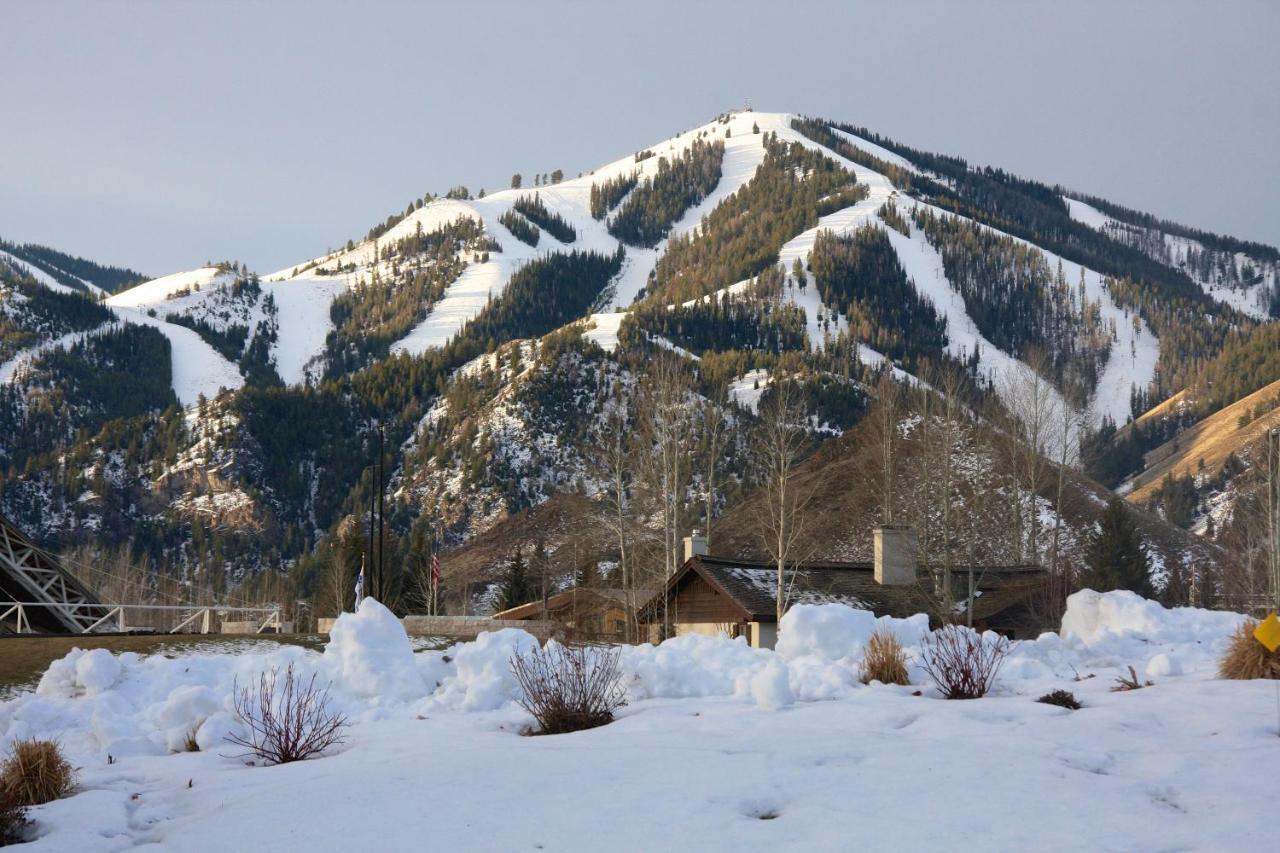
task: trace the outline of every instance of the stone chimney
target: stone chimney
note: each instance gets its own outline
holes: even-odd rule
[[[692,530],[690,536],[684,538],[684,558],[686,561],[695,556],[704,556],[708,554],[708,544],[705,536],[701,534],[696,530]]]
[[[914,530],[905,526],[877,526],[874,530],[874,577],[877,583],[889,586],[902,586],[917,583],[917,542]]]

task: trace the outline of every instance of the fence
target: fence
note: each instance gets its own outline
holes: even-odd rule
[[[166,633],[221,633],[220,628],[234,626],[239,629],[234,633],[279,633],[284,625],[279,607],[233,607],[219,606],[199,607],[176,605],[66,604],[57,605],[60,609],[78,613],[106,613],[79,632],[83,634],[102,633],[125,633],[131,630],[126,614],[147,614],[154,617],[145,621],[154,622],[157,616],[172,615],[178,617],[177,624],[162,631]],[[16,634],[44,633],[33,629],[30,619],[31,610],[44,611],[52,605],[40,602],[14,602],[8,607],[0,611],[0,625],[13,619]],[[248,620],[237,622],[225,619],[228,615],[249,616]],[[143,629],[157,631],[154,624],[143,626],[135,624],[133,630]],[[247,627],[258,626],[253,630],[245,630],[244,622],[249,622]]]

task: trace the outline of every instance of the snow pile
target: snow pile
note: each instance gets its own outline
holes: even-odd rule
[[[811,657],[830,662],[860,661],[871,635],[882,629],[894,634],[904,647],[918,646],[922,638],[929,630],[929,619],[924,613],[903,619],[887,616],[877,617],[869,611],[854,609],[841,604],[795,605],[782,618],[776,652],[786,660]]]
[[[748,697],[752,695],[752,684],[757,674],[768,665],[774,656],[772,652],[751,648],[743,638],[733,639],[695,634],[688,634],[670,639],[656,646],[649,644],[623,648],[621,664],[628,681],[630,698],[635,699],[722,696]]]
[[[1212,642],[1225,639],[1238,628],[1244,617],[1239,614],[1188,607],[1169,609],[1129,591],[1116,591],[1101,593],[1086,589],[1073,594],[1068,599],[1060,634],[1065,639],[1078,639],[1091,646],[1117,639],[1133,639],[1150,642],[1187,643]]]
[[[37,695],[71,698],[84,695],[96,695],[118,684],[124,669],[123,661],[136,662],[136,655],[117,657],[105,649],[83,650],[75,647],[63,658],[53,662],[42,677],[37,687]]]
[[[235,687],[256,689],[260,675],[294,665],[298,679],[330,689],[330,708],[358,723],[411,715],[421,711],[481,712],[514,711],[520,688],[511,671],[510,660],[539,646],[533,635],[513,629],[487,633],[442,652],[416,653],[400,622],[380,603],[367,598],[356,613],[340,616],[323,654],[291,646],[233,654],[198,654],[172,659],[76,649],[50,666],[34,692],[0,705],[0,744],[17,737],[57,737],[80,756],[159,754],[181,750],[189,737],[208,750],[238,730],[234,701]],[[782,620],[777,651],[752,648],[743,639],[689,634],[656,645],[623,646],[619,662],[630,702],[721,696],[775,711],[802,702],[847,698],[861,693],[860,668],[867,641],[876,630],[889,630],[903,643],[917,684],[927,683],[918,667],[929,621],[924,614],[897,620],[836,604],[794,606]],[[997,693],[1030,694],[1075,675],[1111,667],[1122,673],[1129,665],[1156,681],[1211,672],[1242,615],[1188,608],[1167,609],[1128,592],[1097,593],[1085,590],[1070,597],[1061,632],[1014,644],[997,682]]]
[[[516,699],[519,694],[519,686],[511,670],[510,661],[514,655],[538,648],[538,640],[527,632],[517,629],[503,629],[499,631],[482,633],[475,641],[456,645],[442,655],[429,655],[427,659],[436,658],[432,663],[443,664],[448,668],[441,670],[434,666],[429,670],[440,685],[432,697],[432,703],[463,711],[483,711],[496,710]]]
[[[1035,641],[1017,644],[1000,676],[1004,680],[1074,674],[1081,668],[1117,667],[1122,670],[1130,666],[1152,678],[1213,671],[1231,635],[1246,617],[1236,613],[1190,608],[1169,609],[1129,591],[1097,592],[1083,589],[1069,597],[1060,632],[1044,634]]]
[[[345,688],[347,692],[378,702],[402,702],[420,698],[426,691],[426,685],[416,666],[413,650],[402,624],[387,608],[372,598],[364,598],[356,613],[340,615],[331,630],[329,643],[323,652],[323,661],[330,668],[335,682]]]

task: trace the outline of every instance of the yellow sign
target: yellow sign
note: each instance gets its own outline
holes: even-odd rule
[[[1280,646],[1280,621],[1274,611],[1253,630],[1254,637],[1271,652],[1275,652]]]

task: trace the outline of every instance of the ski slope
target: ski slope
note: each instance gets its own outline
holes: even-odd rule
[[[4,262],[18,271],[30,277],[46,288],[62,293],[78,293],[75,289],[61,283],[36,266],[10,253],[0,250],[0,262]]]
[[[1241,251],[1231,255],[1232,262],[1241,269],[1248,265],[1259,271],[1261,279],[1258,283],[1244,287],[1204,279],[1190,266],[1189,257],[1192,253],[1201,254],[1209,250],[1199,241],[1184,237],[1157,231],[1164,245],[1164,256],[1154,259],[1182,270],[1211,298],[1227,305],[1256,320],[1267,322],[1272,319],[1266,302],[1268,293],[1280,282],[1280,267],[1273,262],[1256,260]],[[1072,218],[1102,232],[1114,236],[1125,233],[1151,230],[1121,222],[1085,202],[1064,197]]]

